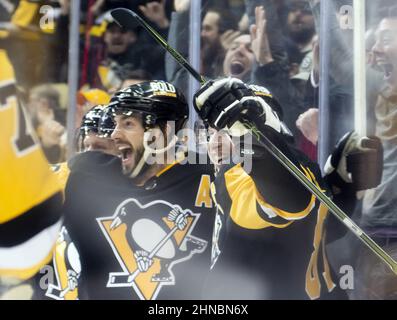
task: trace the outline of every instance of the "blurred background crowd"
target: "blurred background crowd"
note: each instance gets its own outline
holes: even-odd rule
[[[187,92],[189,75],[137,24],[129,29],[123,29],[112,20],[109,10],[122,6],[135,11],[149,23],[175,48],[187,58],[199,57],[199,72],[208,78],[230,76],[265,87],[271,91],[282,107],[284,121],[294,134],[296,145],[315,161],[319,161],[321,145],[325,145],[326,153],[347,132],[354,129],[354,67],[352,13],[352,0],[327,0],[327,12],[320,12],[325,0],[201,0],[201,12],[196,12],[202,27],[190,33],[191,19],[190,7],[196,0],[82,0],[80,10],[78,79],[69,79],[70,53],[71,0],[0,0],[0,50],[5,50],[14,67],[20,93],[33,118],[34,126],[50,163],[59,163],[67,158],[67,129],[78,127],[85,112],[94,105],[107,103],[112,93],[124,87],[144,80],[165,79]],[[353,217],[390,253],[396,252],[397,226],[397,100],[397,6],[395,0],[372,0],[366,2],[366,35],[365,40],[367,68],[366,92],[368,105],[363,111],[367,120],[367,134],[381,137],[385,153],[383,178],[380,186],[363,195],[361,207]],[[382,298],[368,289],[370,287],[383,286],[384,297],[397,298],[392,288],[396,286],[396,281],[370,253],[360,253],[357,272],[372,283],[366,291],[352,294],[353,298]],[[338,260],[366,249],[356,247],[353,239],[345,239],[334,247]],[[71,80],[78,84],[77,96],[71,101],[69,91]],[[67,113],[73,107],[76,111],[75,124],[67,123]],[[193,52],[192,45],[199,42],[199,51]]]

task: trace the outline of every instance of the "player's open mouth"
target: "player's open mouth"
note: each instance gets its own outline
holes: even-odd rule
[[[131,147],[129,146],[121,146],[123,147],[119,147],[120,156],[123,164],[125,164],[129,163],[132,159],[133,152]]]
[[[232,75],[235,76],[241,75],[244,72],[245,68],[244,64],[239,61],[234,61],[231,63],[231,67],[230,70]]]

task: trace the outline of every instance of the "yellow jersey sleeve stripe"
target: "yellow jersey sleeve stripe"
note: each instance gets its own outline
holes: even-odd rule
[[[225,172],[225,184],[232,202],[230,213],[232,220],[240,226],[250,229],[262,229],[268,227],[284,228],[290,225],[293,221],[302,219],[309,215],[312,210],[315,206],[316,198],[312,195],[307,207],[301,211],[292,213],[275,207],[271,205],[262,197],[253,180],[244,170],[240,163],[232,168]],[[267,216],[265,220],[257,210],[257,202]]]
[[[308,216],[312,210],[315,206],[316,197],[312,196],[310,201],[307,207],[303,210],[299,212],[293,213],[282,210],[275,207],[266,202],[262,197],[258,191],[257,190],[257,195],[258,201],[260,204],[262,206],[269,209],[273,212],[278,216],[283,218],[289,221],[300,220]]]
[[[276,219],[273,222],[271,218],[265,220],[259,213],[257,209],[258,197],[258,191],[253,180],[244,170],[240,163],[232,168],[225,172],[225,186],[232,201],[230,211],[230,216],[234,223],[235,223],[241,227],[248,229],[257,230],[271,227],[280,228],[284,228],[290,225],[292,222],[282,219],[280,223],[275,223]]]

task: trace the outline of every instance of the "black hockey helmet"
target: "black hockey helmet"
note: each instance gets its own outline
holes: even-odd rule
[[[83,116],[82,121],[80,127],[80,134],[83,138],[90,132],[98,133],[99,131],[99,124],[102,117],[107,106],[105,105],[97,105],[92,108]]]
[[[107,105],[96,105],[89,110],[83,117],[79,128],[75,138],[75,142],[78,150],[82,151],[84,148],[83,143],[86,136],[90,133],[94,133],[102,136],[102,130],[100,130],[101,123],[107,108]]]
[[[182,128],[189,116],[189,107],[183,94],[170,83],[164,81],[154,80],[133,85],[116,92],[109,103],[109,107],[114,114],[123,114],[128,115],[139,114],[142,118],[142,123],[145,128],[150,128],[162,122],[171,121],[175,121],[175,126],[176,132]]]

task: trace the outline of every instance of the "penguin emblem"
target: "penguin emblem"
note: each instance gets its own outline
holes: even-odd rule
[[[119,205],[112,217],[96,218],[100,226],[124,272],[110,272],[107,287],[132,287],[142,301],[156,298],[163,285],[174,285],[178,280],[172,272],[173,265],[188,260],[195,254],[201,253],[207,248],[207,242],[196,237],[191,234],[201,214],[197,214],[187,209],[183,209],[178,205],[159,200],[143,205],[135,199],[127,199]]]
[[[56,277],[56,284],[49,283],[45,296],[57,300],[78,300],[78,292],[79,280],[81,273],[81,266],[79,254],[65,227],[62,227],[58,237],[53,257],[53,261]]]

